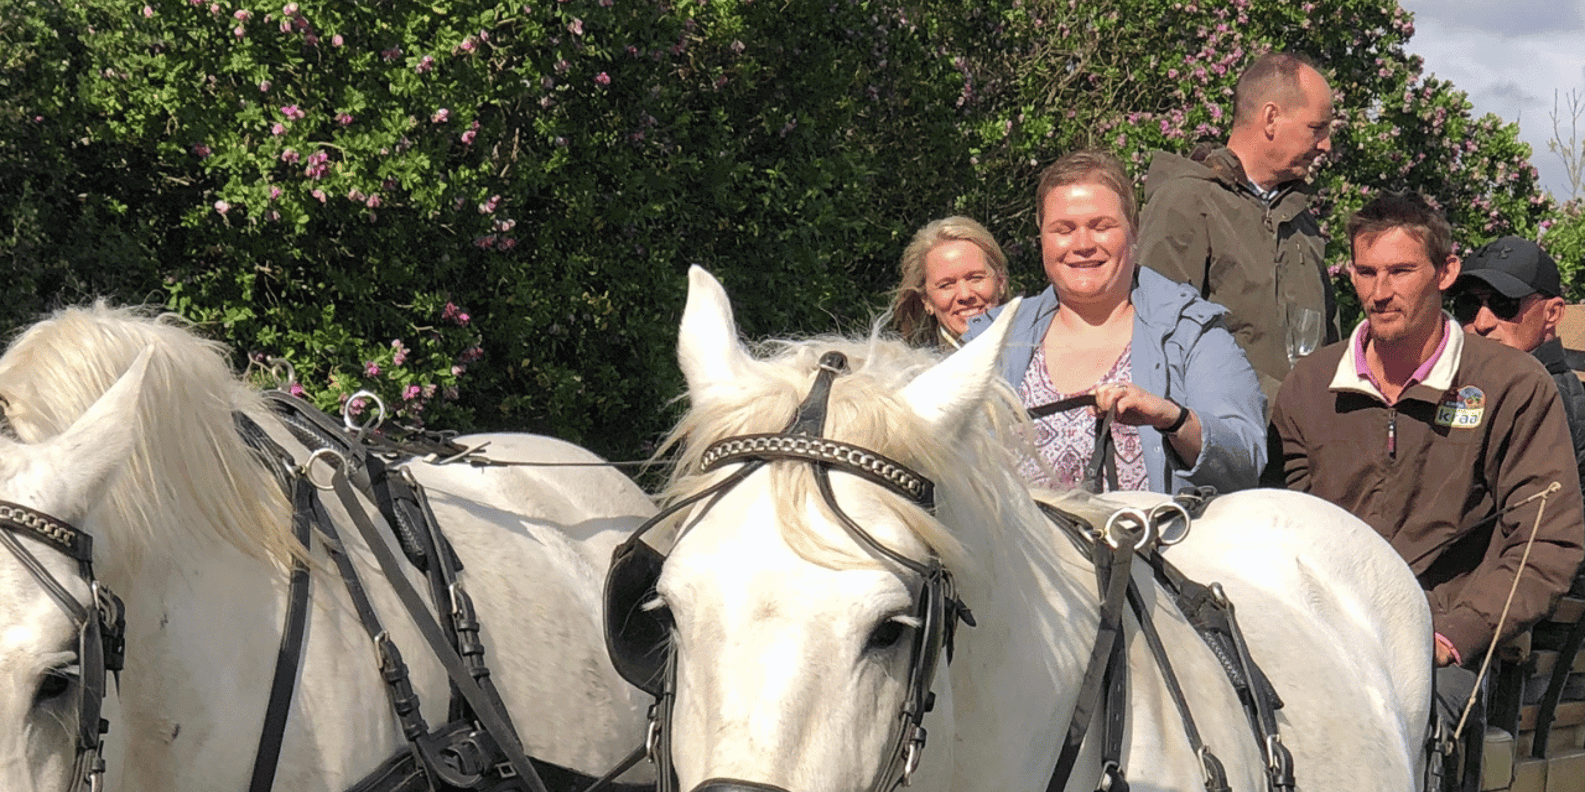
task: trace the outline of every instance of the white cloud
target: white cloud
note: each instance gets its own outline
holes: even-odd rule
[[[1567,197],[1569,186],[1562,160],[1546,147],[1553,134],[1554,96],[1565,98],[1570,90],[1585,91],[1585,0],[1523,0],[1498,3],[1487,0],[1401,0],[1401,6],[1415,14],[1415,32],[1406,50],[1425,59],[1425,70],[1467,92],[1477,116],[1490,112],[1520,125],[1520,138],[1532,146],[1532,163],[1539,169],[1543,186],[1559,198]],[[1565,100],[1558,109],[1565,139],[1570,121]],[[1580,134],[1585,137],[1585,117],[1580,118]]]

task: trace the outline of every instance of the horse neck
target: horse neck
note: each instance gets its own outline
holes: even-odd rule
[[[1037,781],[1043,784],[1055,759],[1057,744],[1051,739],[1072,714],[1079,685],[1099,623],[1093,565],[1031,504],[1008,511],[1016,517],[1004,524],[999,541],[986,548],[992,563],[980,585],[965,586],[965,600],[973,609],[979,625],[960,631],[959,654],[951,668],[956,714],[958,782],[975,779],[973,785],[988,788],[1024,788]],[[985,771],[1006,775],[987,780]]]

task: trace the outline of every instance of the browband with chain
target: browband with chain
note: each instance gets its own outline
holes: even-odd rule
[[[0,502],[0,527],[17,530],[44,541],[74,560],[88,563],[92,558],[92,538],[74,527],[47,514],[14,503]]]
[[[794,459],[829,464],[877,483],[925,508],[933,508],[933,483],[902,464],[872,451],[842,442],[816,437],[778,433],[737,436],[720,441],[707,448],[701,458],[701,470],[708,471],[728,462],[753,460]]]

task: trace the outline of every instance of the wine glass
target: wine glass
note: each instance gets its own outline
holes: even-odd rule
[[[1322,325],[1321,313],[1315,309],[1289,305],[1286,310],[1286,353],[1291,366],[1300,358],[1314,352],[1320,344]]]

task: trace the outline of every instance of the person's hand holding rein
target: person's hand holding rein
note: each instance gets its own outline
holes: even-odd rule
[[[1175,402],[1156,395],[1132,383],[1112,383],[1095,388],[1096,405],[1094,409],[1097,415],[1113,411],[1115,421],[1126,425],[1154,427],[1169,439],[1173,448],[1185,462],[1192,466],[1198,458],[1202,444],[1200,421],[1193,411]]]

